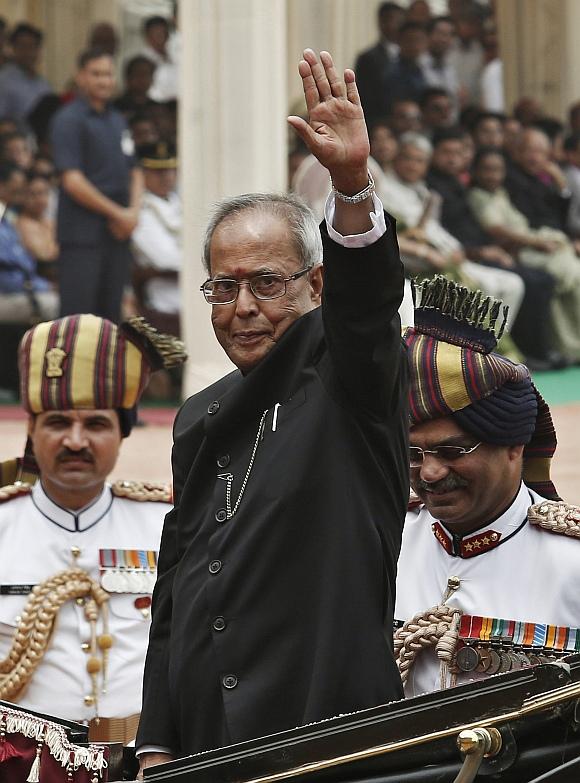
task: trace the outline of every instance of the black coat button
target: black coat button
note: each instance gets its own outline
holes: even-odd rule
[[[208,568],[209,568],[209,572],[212,574],[218,574],[222,567],[222,564],[220,560],[214,560],[212,561],[211,561]]]
[[[227,519],[227,511],[224,509],[219,509],[215,514],[215,518],[217,522],[222,523],[226,521]]]
[[[220,632],[226,629],[226,622],[224,618],[225,617],[219,616],[214,619],[213,624],[213,629],[216,631]]]
[[[207,412],[211,415],[217,413],[220,407],[220,403],[218,401],[214,401],[208,406]]]
[[[224,454],[217,459],[217,466],[220,468],[224,468],[228,466],[229,465],[231,460],[230,455],[226,454]]]
[[[232,689],[236,687],[238,683],[237,677],[233,675],[227,675],[223,677],[222,682],[223,686],[227,689]]]

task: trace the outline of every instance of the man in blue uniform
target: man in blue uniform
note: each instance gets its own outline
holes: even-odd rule
[[[52,126],[51,139],[56,166],[61,173],[61,187],[58,216],[58,239],[61,247],[60,266],[61,315],[87,312],[119,322],[123,289],[129,278],[130,255],[128,241],[137,224],[142,190],[142,174],[133,156],[133,144],[123,116],[108,105],[114,91],[114,64],[110,55],[100,50],[89,50],[80,56],[77,80],[81,95],[57,113]]]

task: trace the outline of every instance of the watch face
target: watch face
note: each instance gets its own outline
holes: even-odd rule
[[[480,661],[480,656],[477,650],[473,647],[469,645],[466,645],[457,652],[456,661],[459,669],[464,672],[470,672],[476,669]]]

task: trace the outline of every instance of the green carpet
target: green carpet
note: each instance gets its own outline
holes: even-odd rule
[[[563,370],[544,372],[538,372],[533,374],[533,380],[538,389],[546,401],[551,405],[556,405],[574,402],[580,402],[580,367],[574,367]]]

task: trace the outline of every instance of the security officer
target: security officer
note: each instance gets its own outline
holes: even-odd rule
[[[51,132],[51,141],[55,163],[61,175],[57,231],[61,250],[59,261],[60,275],[61,315],[88,312],[118,322],[123,289],[128,282],[130,258],[128,240],[137,223],[143,186],[142,174],[133,155],[133,142],[123,116],[109,104],[114,91],[114,65],[111,55],[99,49],[84,52],[80,55],[77,82],[80,92],[79,97],[55,114]]]
[[[420,304],[415,311],[415,327],[405,331],[411,370],[410,400],[410,448],[411,486],[418,497],[406,519],[398,568],[395,617],[405,624],[395,632],[395,652],[407,695],[416,695],[459,683],[553,659],[580,648],[580,583],[577,573],[580,510],[559,501],[548,473],[557,442],[548,406],[536,390],[524,365],[513,363],[493,351],[503,327],[496,328],[501,304],[439,277],[420,286]]]
[[[141,701],[141,678],[149,628],[149,612],[163,517],[170,508],[170,492],[166,486],[121,481],[111,485],[106,481],[116,462],[123,437],[130,435],[136,405],[153,368],[182,361],[181,345],[136,319],[119,327],[93,315],[78,315],[39,324],[24,335],[19,354],[22,405],[29,414],[27,459],[23,465],[29,475],[36,466],[40,477],[36,484],[20,481],[0,489],[0,699],[15,701],[26,708],[89,724],[92,740],[127,742],[134,738]]]

